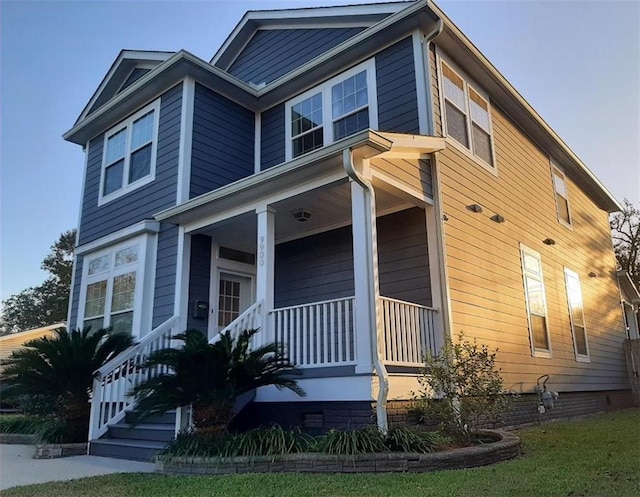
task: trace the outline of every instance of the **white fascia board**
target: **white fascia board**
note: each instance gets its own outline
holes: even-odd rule
[[[386,3],[363,5],[355,5],[294,9],[247,11],[243,17],[209,62],[214,65],[224,56],[231,45],[235,43],[245,46],[258,28],[267,28],[271,23],[281,25],[290,21],[296,21],[313,20],[318,18],[355,16],[392,14],[407,7],[410,2],[392,2]],[[230,60],[235,60],[235,54]],[[223,66],[229,67],[230,63]]]
[[[233,196],[245,191],[254,190],[257,186],[273,181],[277,178],[291,175],[295,171],[306,168],[312,163],[317,163],[335,156],[341,156],[343,149],[361,149],[367,158],[389,150],[393,146],[391,142],[376,132],[368,130],[331,144],[327,146],[256,174],[241,179],[210,192],[203,194],[180,205],[159,212],[153,217],[158,221],[174,222],[179,216],[209,203]]]
[[[526,100],[453,22],[432,0],[426,0],[428,7],[443,21],[445,28],[443,32],[447,31],[463,45],[489,74],[491,78],[504,88],[511,98],[527,112],[538,126],[555,142],[568,157],[586,176],[600,192],[611,203],[607,207],[608,212],[614,212],[623,210],[622,206],[609,191],[562,139],[545,121]],[[518,125],[524,125],[520,121]]]
[[[393,143],[390,150],[381,156],[391,157],[396,154],[406,156],[414,154],[418,157],[425,154],[430,154],[445,149],[446,145],[446,139],[441,137],[382,132],[376,133]]]
[[[152,81],[161,77],[174,67],[181,63],[186,62],[191,64],[197,68],[225,81],[241,90],[253,97],[257,96],[257,91],[250,86],[220,69],[213,66],[185,50],[181,50],[163,62],[143,76],[85,119],[78,123],[63,135],[64,140],[73,141],[73,138],[78,132],[90,126],[106,114],[128,99],[142,88]],[[152,99],[157,97],[157,93]]]
[[[630,276],[629,273],[623,270],[618,270],[616,273],[621,286],[624,293],[630,300],[632,304],[640,304],[640,291],[637,289]]]
[[[83,255],[120,242],[144,233],[158,233],[161,225],[157,222],[152,220],[144,220],[140,222],[117,231],[92,242],[76,247],[75,251],[75,255]]]
[[[121,51],[87,104],[83,109],[76,121],[76,124],[83,120],[93,105],[99,97],[111,79],[125,60],[142,60],[163,62],[176,53],[174,52],[147,51],[121,50]]]

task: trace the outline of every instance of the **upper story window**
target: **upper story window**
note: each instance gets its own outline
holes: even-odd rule
[[[99,204],[105,203],[147,183],[154,180],[155,174],[155,168],[160,101],[157,100],[107,132],[105,136],[101,176]]]
[[[578,274],[565,267],[565,278],[571,327],[573,337],[575,354],[577,362],[590,362],[589,355],[585,322],[584,315],[583,301],[580,280]]]
[[[561,169],[556,165],[552,165],[552,169],[553,181],[558,218],[560,222],[570,226],[571,224],[571,218],[569,208],[568,192],[565,175]]]
[[[479,88],[475,88],[452,68],[448,63],[441,61],[441,69],[443,122],[445,134],[452,138],[466,149],[483,164],[493,168],[495,164],[490,107],[489,100],[483,96]]]
[[[521,258],[529,327],[532,352],[534,356],[551,357],[551,349],[548,326],[546,300],[541,259],[538,253],[521,244]]]
[[[286,103],[287,160],[294,158],[369,128],[377,128],[375,88],[375,75],[373,59],[359,65]]]

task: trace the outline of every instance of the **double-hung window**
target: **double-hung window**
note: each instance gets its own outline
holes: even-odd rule
[[[489,100],[482,95],[480,90],[473,87],[448,64],[443,61],[441,63],[442,87],[442,104],[444,116],[444,126],[446,135],[452,138],[466,149],[484,164],[493,168],[495,165]]]
[[[135,114],[105,134],[101,178],[99,204],[105,203],[153,180],[155,176],[155,168],[160,100],[158,100]]]
[[[142,279],[145,244],[139,238],[96,253],[85,255],[83,263],[83,285],[81,291],[81,303],[82,327],[90,326],[94,330],[104,327],[112,327],[114,331],[132,333],[134,330],[137,334],[136,310],[140,305],[142,289]]]
[[[578,274],[565,267],[565,278],[567,294],[569,313],[571,324],[576,360],[580,362],[590,362],[589,356],[587,337],[584,316],[583,302],[580,281]]]
[[[555,165],[552,165],[553,187],[554,185],[555,198],[558,218],[560,222],[569,226],[571,225],[571,218],[569,208],[568,192],[565,175],[560,168]]]
[[[286,108],[287,148],[287,161],[369,128],[377,128],[374,68],[373,60],[361,64],[288,102]]]
[[[536,252],[521,244],[521,258],[528,319],[532,352],[534,356],[550,357],[551,353],[551,348],[548,330],[547,310],[542,267],[540,255]]]

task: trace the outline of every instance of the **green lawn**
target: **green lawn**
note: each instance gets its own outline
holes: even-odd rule
[[[157,475],[116,475],[16,488],[3,492],[5,497],[57,495],[67,497],[95,495],[102,497],[134,496],[138,497],[275,496],[289,497],[348,496],[412,496],[469,496],[478,497],[501,496],[515,497],[590,496],[623,497],[640,495],[640,411],[635,408],[576,421],[549,424],[519,431],[523,442],[524,456],[518,459],[483,468],[420,474],[350,475],[240,475],[209,477],[169,477]]]

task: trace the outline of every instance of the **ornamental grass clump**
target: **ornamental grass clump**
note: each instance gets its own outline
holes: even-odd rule
[[[512,396],[505,392],[500,371],[496,366],[496,357],[498,350],[490,351],[487,345],[479,345],[475,339],[471,342],[465,339],[461,332],[455,345],[450,339],[446,340],[441,350],[437,355],[425,357],[425,367],[418,378],[421,390],[415,395],[422,422],[438,423],[444,432],[456,438],[459,442],[468,443],[473,439],[475,433],[482,427],[499,423],[503,414],[510,407]]]

